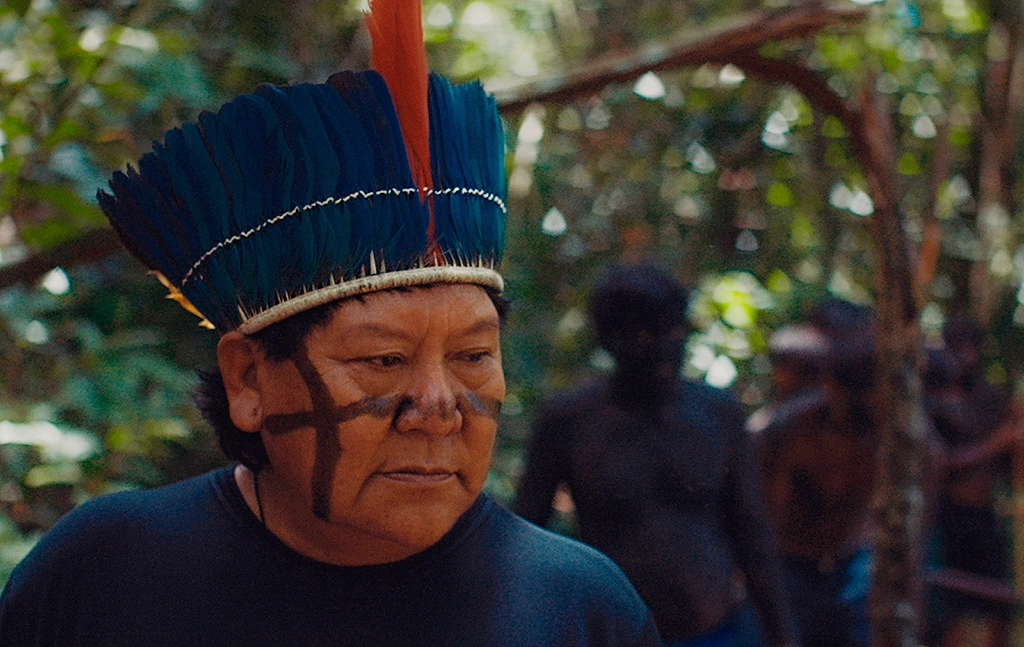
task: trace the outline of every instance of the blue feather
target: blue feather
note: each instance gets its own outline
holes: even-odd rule
[[[477,82],[454,86],[438,75],[431,75],[430,89],[432,170],[436,189],[476,188],[503,200],[505,195],[504,174],[492,160],[503,159],[504,144],[494,102]],[[435,217],[438,241],[444,251],[459,259],[474,261],[478,259],[500,261],[503,238],[504,217],[495,201],[478,196],[452,192],[435,201]],[[471,154],[473,150],[487,151],[483,154]]]
[[[276,305],[284,293],[294,294],[326,285],[334,277],[349,279],[368,270],[370,254],[390,271],[413,267],[427,256],[429,204],[421,200],[415,188],[397,115],[388,88],[379,74],[371,72],[334,74],[326,85],[263,86],[227,103],[215,113],[201,113],[197,123],[171,130],[134,168],[112,176],[109,192],[99,191],[99,203],[126,246],[150,267],[163,273],[219,330],[234,330],[243,319],[238,307],[252,313]],[[480,190],[504,198],[503,141],[495,105],[478,84],[453,87],[438,76],[430,80],[431,149],[434,187],[435,238],[445,256],[457,262],[500,259],[504,219],[496,202],[473,195],[444,193],[445,188]]]

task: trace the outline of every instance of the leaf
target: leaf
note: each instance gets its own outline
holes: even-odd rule
[[[57,123],[51,131],[41,142],[42,146],[47,148],[51,148],[70,140],[74,140],[80,138],[84,133],[83,125],[79,119],[71,118],[66,118]]]
[[[28,487],[35,488],[57,484],[72,484],[79,483],[82,479],[82,471],[78,464],[67,462],[38,465],[32,468],[25,477],[25,483]]]
[[[19,18],[24,18],[32,4],[32,0],[5,0],[7,6],[17,14]]]
[[[39,223],[22,225],[19,230],[21,237],[28,246],[38,249],[47,249],[75,238],[79,232],[78,228],[72,223],[62,219],[49,218]]]
[[[100,209],[91,199],[87,201],[74,191],[65,186],[45,185],[40,185],[26,192],[40,201],[54,206],[59,212],[69,216],[75,226],[104,226],[107,222]]]
[[[773,182],[766,193],[765,201],[774,206],[785,207],[793,206],[795,200],[792,192],[787,185],[781,182]]]

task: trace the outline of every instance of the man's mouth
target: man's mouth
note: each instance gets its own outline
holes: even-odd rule
[[[456,472],[442,468],[410,466],[391,470],[383,471],[378,473],[385,478],[399,482],[417,485],[428,485],[444,483],[451,479],[457,478]]]

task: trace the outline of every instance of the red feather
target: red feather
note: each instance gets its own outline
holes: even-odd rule
[[[385,79],[395,105],[413,175],[422,199],[432,184],[430,165],[428,99],[428,74],[422,23],[422,0],[370,0],[370,13],[365,15],[372,42],[371,55],[372,66]],[[433,235],[433,220],[432,215],[428,237]]]

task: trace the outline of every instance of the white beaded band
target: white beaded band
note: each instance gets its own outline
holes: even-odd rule
[[[329,285],[293,296],[285,295],[282,302],[256,313],[247,313],[240,307],[242,322],[237,329],[244,334],[252,334],[288,317],[335,300],[367,293],[401,287],[419,286],[437,283],[455,284],[459,283],[479,285],[492,288],[500,292],[504,290],[504,281],[498,272],[489,266],[439,265],[373,274]]]

